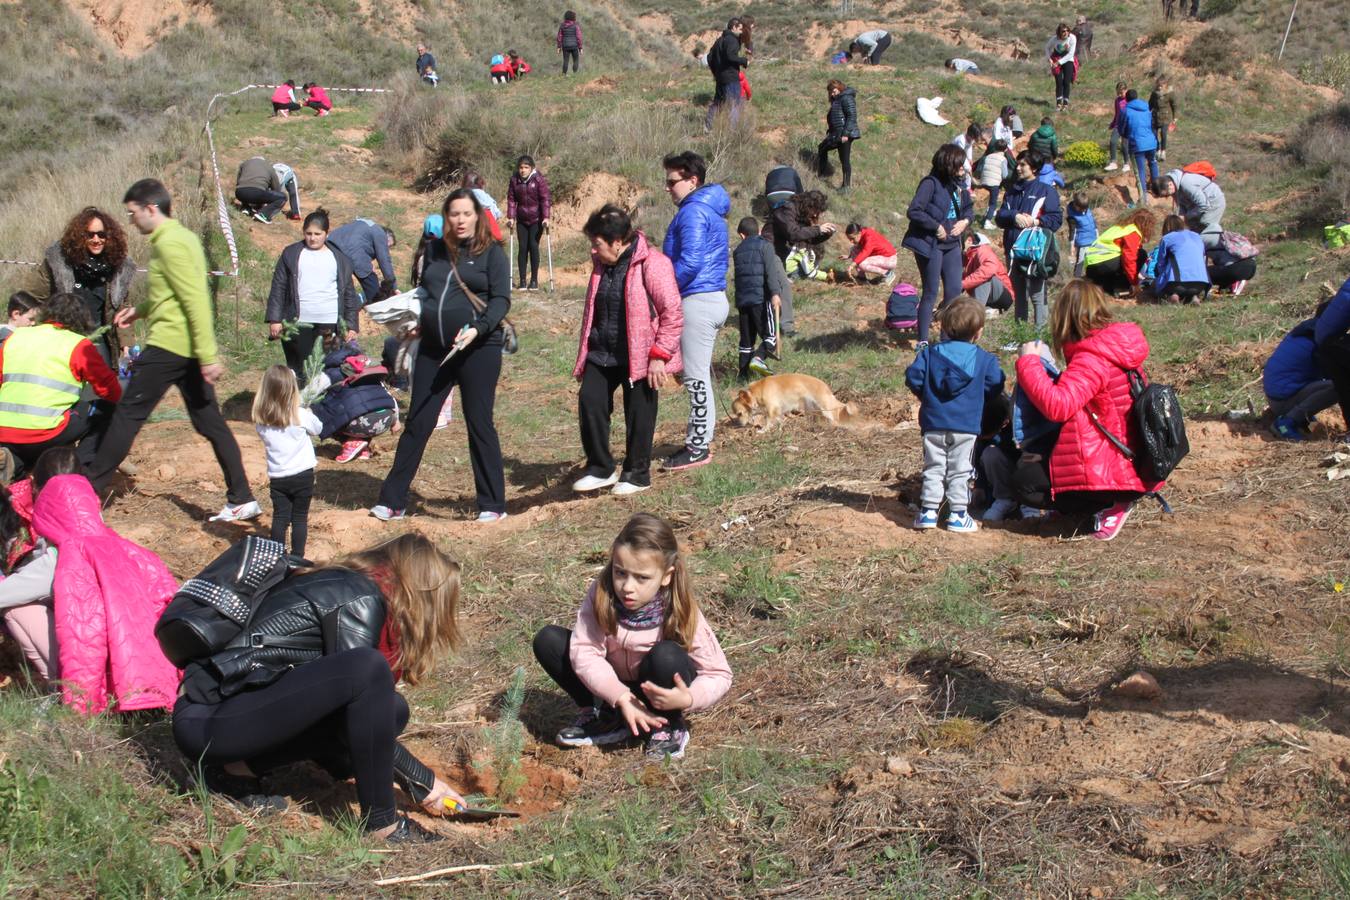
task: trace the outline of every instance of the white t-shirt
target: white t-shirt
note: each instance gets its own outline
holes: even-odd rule
[[[283,428],[257,425],[256,429],[264,444],[268,477],[274,479],[295,475],[316,467],[316,457],[310,435],[318,436],[322,430],[322,422],[307,408],[301,407],[300,412],[300,424]]]
[[[299,322],[331,325],[336,323],[339,315],[338,304],[337,266],[336,257],[327,246],[319,250],[302,249],[298,261],[298,286]]]

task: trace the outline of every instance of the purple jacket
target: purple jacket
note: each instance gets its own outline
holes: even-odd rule
[[[524,225],[537,225],[551,216],[551,196],[548,184],[543,175],[536,170],[525,180],[520,179],[519,174],[513,174],[510,179],[507,194],[507,217]]]

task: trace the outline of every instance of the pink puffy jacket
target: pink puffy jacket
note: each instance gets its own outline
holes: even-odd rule
[[[612,706],[630,690],[623,682],[636,682],[641,661],[662,638],[660,626],[639,630],[628,630],[621,624],[616,624],[616,635],[607,635],[601,628],[594,613],[595,587],[593,582],[577,617],[569,647],[569,658],[577,675],[585,686],[601,701]],[[731,685],[732,675],[728,662],[709,624],[700,611],[692,646],[686,648],[697,673],[696,679],[688,685],[693,701],[688,711],[695,712],[710,707],[723,697]]]
[[[670,259],[649,244],[644,234],[638,230],[625,279],[624,290],[630,381],[635,382],[647,378],[649,359],[664,359],[666,372],[673,375],[681,370],[680,340],[683,326],[683,315],[680,294]],[[574,377],[580,378],[585,368],[590,333],[594,318],[596,296],[603,267],[593,254],[593,268],[584,307],[577,360],[574,369]]]
[[[1066,366],[1056,382],[1050,378],[1040,360],[1034,355],[1021,356],[1017,364],[1018,384],[1037,408],[1050,420],[1064,423],[1050,458],[1050,482],[1053,496],[1066,491],[1155,491],[1161,486],[1161,482],[1142,482],[1133,465],[1094,425],[1087,411],[1095,412],[1101,424],[1133,449],[1142,446],[1131,412],[1132,401],[1126,368],[1142,368],[1150,349],[1138,324],[1120,321],[1101,328],[1081,341],[1063,346]]]
[[[99,501],[88,480],[80,475],[62,475],[50,480],[36,498],[33,523],[36,532],[58,548],[58,558],[53,588],[55,627],[63,685],[63,701],[81,713],[96,714],[107,710],[110,700],[118,712],[172,707],[178,686],[178,672],[163,655],[153,634],[155,623],[177,589],[177,583],[157,554],[119,536],[102,521]]]

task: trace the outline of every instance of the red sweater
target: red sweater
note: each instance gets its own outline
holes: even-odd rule
[[[122,389],[115,373],[102,358],[91,342],[82,339],[72,351],[69,363],[72,375],[79,381],[89,383],[100,398],[116,404],[121,398]],[[0,427],[0,443],[30,444],[43,442],[59,434],[66,427],[71,413],[67,409],[58,425],[50,429],[37,430]],[[4,344],[0,344],[0,374],[4,369]]]
[[[851,259],[856,263],[873,256],[890,257],[897,255],[893,245],[882,235],[874,229],[863,227],[859,233],[857,239],[858,248]]]

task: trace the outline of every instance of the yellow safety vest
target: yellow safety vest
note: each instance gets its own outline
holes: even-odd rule
[[[1115,242],[1129,234],[1141,234],[1135,225],[1131,224],[1125,226],[1115,225],[1102,232],[1095,243],[1089,246],[1084,257],[1084,264],[1090,266],[1119,257],[1122,249]]]
[[[81,335],[48,324],[16,329],[4,344],[3,370],[0,374],[0,427],[30,430],[46,430],[60,426],[65,414],[80,398],[82,383],[72,372],[70,362],[76,346],[85,339]]]

